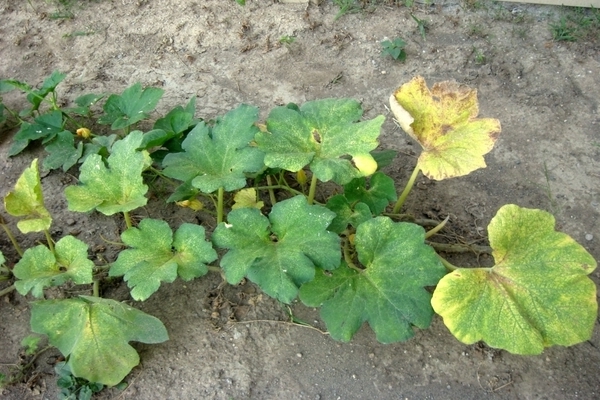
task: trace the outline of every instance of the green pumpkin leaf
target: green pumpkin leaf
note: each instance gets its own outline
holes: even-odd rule
[[[69,131],[61,131],[45,148],[49,155],[44,159],[43,166],[45,169],[50,170],[61,168],[66,172],[70,168],[77,163],[83,153],[83,142],[79,142],[75,148],[74,136]]]
[[[491,268],[459,268],[442,279],[434,292],[432,304],[436,312],[442,316],[447,327],[460,341],[469,344],[482,340],[492,347],[501,348],[517,354],[540,354],[544,348],[554,345],[568,346],[590,339],[597,315],[596,285],[587,276],[596,268],[596,262],[586,250],[567,235],[554,230],[554,217],[545,211],[521,208],[515,205],[506,205],[501,208],[488,226],[489,239],[496,265]]]
[[[75,186],[70,186],[65,189],[65,193],[70,211],[86,212],[95,209],[106,215],[110,215],[120,212],[126,212],[145,205],[147,201],[145,194],[149,190],[147,186],[143,184],[142,173],[145,167],[146,157],[142,152],[137,151],[142,142],[143,134],[139,131],[134,131],[121,140],[116,142],[112,147],[112,153],[107,160],[108,168],[100,155],[96,154],[90,154],[80,168],[79,184]]]
[[[25,295],[31,290],[33,295],[38,298],[43,296],[43,289],[52,286],[58,286],[68,281],[78,284],[85,284],[92,283],[92,275],[94,263],[88,259],[88,246],[83,242],[71,236],[67,236],[57,241],[54,253],[42,244],[25,250],[22,258],[15,266],[13,272],[18,279],[15,283],[15,287],[21,295]]]
[[[173,282],[178,276],[187,281],[206,274],[208,270],[206,264],[217,259],[217,255],[211,244],[205,240],[205,231],[202,226],[185,223],[173,234],[168,224],[163,220],[145,219],[140,222],[139,227],[132,227],[123,232],[121,236],[124,243],[132,248],[121,252],[109,271],[109,276],[123,276],[131,290],[132,297],[136,300],[141,301],[145,300],[158,290],[161,282]]]
[[[79,161],[83,163],[89,155],[94,154],[99,154],[103,159],[108,158],[111,152],[113,144],[117,141],[118,137],[115,133],[107,136],[97,136],[92,138],[91,142],[85,143],[84,146],[83,155]]]
[[[368,190],[367,187],[366,178],[356,178],[344,186],[344,195],[350,203],[359,201],[367,204],[374,215],[380,215],[392,201],[396,201],[397,197],[394,180],[390,177],[380,172],[377,172],[371,176]]]
[[[196,98],[194,96],[189,102],[185,109],[181,105],[173,109],[162,118],[158,119],[154,124],[153,129],[160,129],[168,133],[172,137],[178,136],[196,124],[197,121],[194,120]]]
[[[376,170],[377,165],[370,152],[378,146],[377,140],[385,117],[379,116],[372,120],[359,122],[363,112],[359,102],[351,99],[325,99],[305,103],[299,109],[291,107],[278,107],[272,110],[267,120],[267,132],[259,132],[255,139],[258,146],[265,154],[265,164],[272,168],[280,168],[295,172],[308,165],[317,178],[322,181],[333,181],[339,184],[345,184],[355,178],[370,175]]]
[[[23,85],[18,86],[18,88],[28,93],[27,100],[32,106],[31,108],[21,111],[20,115],[23,116],[30,115],[33,111],[37,111],[45,98],[49,94],[55,90],[59,83],[63,81],[66,76],[67,75],[54,70],[50,76],[45,79],[40,89],[36,89],[32,90],[27,85],[23,86]]]
[[[382,151],[375,150],[370,152],[370,153],[376,162],[378,167],[377,169],[378,171],[392,164],[393,160],[397,156],[398,152],[394,150],[388,149],[386,150],[380,150]]]
[[[4,124],[4,123],[7,119],[5,115],[4,114],[5,108],[4,104],[1,103],[1,97],[0,100],[0,125]]]
[[[315,267],[330,270],[338,267],[340,263],[340,239],[336,234],[325,230],[336,214],[321,206],[309,205],[303,195],[296,197],[279,202],[274,206],[268,218],[263,216],[258,209],[242,208],[231,211],[228,216],[228,223],[219,223],[212,236],[213,243],[218,247],[229,249],[222,259],[220,264],[229,283],[237,284],[245,277],[259,285],[266,294],[288,304],[296,297],[299,285],[309,281],[314,277]]]
[[[329,231],[341,234],[350,225],[356,228],[362,223],[372,218],[371,210],[367,204],[361,202],[351,205],[348,200],[344,195],[335,195],[329,199],[326,205],[327,208],[336,213],[336,216],[333,220],[328,228]]]
[[[167,176],[184,181],[191,181],[192,185],[205,193],[211,193],[222,187],[227,191],[233,191],[246,186],[246,173],[254,173],[260,171],[263,167],[263,153],[255,147],[248,146],[258,129],[255,125],[258,117],[258,109],[247,105],[240,106],[217,119],[213,128],[201,121],[188,135],[182,144],[184,152],[166,155],[163,162],[163,173]]]
[[[24,171],[17,181],[14,191],[10,192],[4,199],[4,204],[7,212],[15,217],[25,217],[17,222],[17,226],[21,232],[25,233],[34,232],[39,232],[50,229],[52,219],[44,204],[41,182],[38,167],[38,162],[35,158],[31,164],[31,166]]]
[[[75,114],[83,116],[90,116],[90,108],[94,105],[104,97],[104,95],[99,95],[91,93],[89,94],[83,95],[75,99],[76,107],[63,108],[62,111],[69,114]]]
[[[125,128],[147,118],[149,113],[153,111],[164,92],[162,89],[149,87],[142,90],[141,84],[137,83],[132,86],[124,90],[121,95],[114,94],[110,95],[103,107],[105,113],[97,119],[99,124],[111,124],[111,129],[116,130]]]
[[[400,87],[390,98],[391,109],[404,131],[417,141],[424,149],[418,160],[417,165],[428,178],[438,180],[465,175],[477,169],[486,167],[483,155],[491,151],[501,130],[500,123],[497,119],[485,118],[476,118],[479,112],[476,90],[450,81],[436,83],[430,91],[422,77],[418,76]]]
[[[13,156],[19,153],[26,148],[30,141],[39,139],[43,139],[43,143],[47,143],[56,137],[60,133],[64,131],[63,126],[63,114],[59,111],[52,111],[35,118],[34,123],[30,124],[26,122],[22,123],[19,130],[15,135],[13,139],[14,142],[9,150],[9,156]]]
[[[160,343],[169,339],[166,329],[160,320],[122,303],[113,300],[87,296],[80,296],[80,298],[38,301],[33,303],[31,311],[31,327],[33,332],[48,335],[50,345],[56,346],[67,359],[67,364],[74,376],[113,387],[122,381],[132,368],[139,364],[139,356],[129,342],[134,341],[145,343]]]
[[[346,264],[330,273],[317,273],[314,280],[303,285],[300,290],[300,299],[307,305],[313,307],[321,306],[321,316],[326,324],[331,336],[336,340],[349,341],[364,322],[368,322],[376,334],[378,342],[387,343],[406,340],[414,335],[412,325],[423,329],[430,325],[433,313],[430,303],[431,296],[425,287],[435,285],[446,272],[432,248],[424,243],[425,232],[422,227],[409,223],[395,223],[387,217],[378,217],[365,222],[358,226],[355,238],[355,246],[359,261],[365,270],[350,269]]]

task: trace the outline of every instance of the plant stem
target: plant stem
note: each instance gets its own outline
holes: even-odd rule
[[[271,188],[272,184],[272,180],[270,175],[267,175],[266,179],[269,187],[268,189],[271,205],[272,206],[274,206],[276,204],[276,200],[273,188]]]
[[[51,236],[49,231],[46,228],[44,231],[48,245],[48,247],[54,254],[54,242]]]
[[[221,273],[224,271],[219,267],[214,266],[208,265],[210,266],[207,266],[209,272],[216,272]]]
[[[124,211],[123,213],[125,221],[127,228],[127,229],[132,228],[132,222],[131,217],[129,213],[130,212]]]
[[[452,244],[431,242],[427,242],[427,244],[434,248],[436,251],[452,253],[459,253],[472,252],[480,254],[484,253],[487,254],[493,253],[491,247],[472,244]]]
[[[99,294],[99,280],[94,280],[93,283],[93,296],[96,297],[100,297]]]
[[[392,214],[398,214],[404,203],[414,184],[419,173],[420,169],[417,164],[414,169],[410,178],[406,186],[400,196],[393,209]]]
[[[451,272],[456,270],[459,268],[453,265],[445,259],[438,254],[438,257],[443,265],[445,266],[447,270]]]
[[[312,205],[314,201],[315,193],[316,193],[317,179],[316,175],[313,172],[312,176],[311,181],[308,198],[307,200],[309,205]]]
[[[447,216],[444,220],[432,229],[425,233],[425,239],[427,239],[435,234],[441,230],[445,226],[449,219],[449,216]]]
[[[9,227],[5,224],[1,224],[1,225],[9,238],[13,246],[18,253],[21,258],[23,256],[23,252],[21,248],[16,240]]]
[[[348,245],[349,241],[348,240],[344,240],[343,251],[344,260],[347,264],[349,268],[356,270],[358,272],[362,272],[362,269],[355,265],[350,254]]]
[[[217,194],[217,224],[223,222],[224,215],[224,208],[223,201],[224,193],[224,189],[223,187],[219,187]]]
[[[258,190],[262,190],[279,189],[286,190],[296,195],[304,195],[304,193],[284,185],[272,185],[270,186],[259,186],[254,189]]]
[[[0,290],[0,297],[1,297],[15,290],[15,286],[14,284],[2,290]]]

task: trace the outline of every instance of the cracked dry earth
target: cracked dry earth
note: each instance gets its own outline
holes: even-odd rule
[[[501,119],[503,130],[493,151],[485,157],[488,167],[465,177],[433,182],[421,177],[405,208],[416,215],[437,219],[449,215],[448,239],[485,242],[485,227],[501,205],[508,203],[550,211],[556,218],[558,228],[582,244],[596,259],[600,259],[600,119],[597,112],[600,95],[600,47],[596,37],[571,43],[553,42],[548,24],[566,11],[556,7],[489,2],[475,8],[449,0],[412,8],[385,6],[333,20],[339,10],[330,1],[285,3],[266,0],[249,0],[244,8],[227,0],[165,1],[126,0],[75,2],[72,19],[51,19],[54,5],[43,1],[19,2],[0,0],[0,76],[38,84],[55,69],[68,74],[57,91],[67,104],[83,93],[118,93],[135,82],[165,88],[156,116],[197,96],[197,115],[209,120],[244,102],[260,107],[262,119],[276,105],[332,97],[351,97],[361,100],[367,119],[386,114],[380,145],[400,152],[386,172],[402,183],[408,180],[420,148],[394,124],[386,106],[389,95],[401,84],[420,74],[430,83],[453,79],[478,89],[481,116]],[[516,356],[481,344],[465,345],[455,340],[437,316],[429,330],[419,331],[406,343],[379,345],[367,325],[348,343],[337,343],[318,330],[290,324],[287,311],[250,283],[218,290],[220,277],[212,275],[191,282],[166,284],[139,308],[165,322],[171,339],[159,345],[136,345],[143,361],[126,379],[130,386],[124,391],[109,389],[96,396],[101,399],[593,399],[600,396],[600,331],[597,323],[591,340],[569,348],[554,347],[535,357]],[[117,241],[122,222],[99,214],[69,213],[62,191],[76,179],[57,170],[42,178],[47,205],[54,218],[53,235],[76,234],[92,248],[95,256],[112,262],[116,251],[102,239]],[[15,293],[0,299],[0,372],[21,361],[20,340],[29,333],[29,299]],[[1,390],[2,399],[54,399],[58,392],[52,366],[59,353],[52,349],[40,355],[22,382]],[[4,197],[33,158],[44,155],[40,149],[29,150],[14,158],[7,158],[12,132],[0,136],[0,194]],[[195,216],[157,200],[151,201],[142,214],[178,224]],[[380,56],[382,39],[398,37],[407,41],[405,64]],[[317,311],[294,304],[293,315],[324,330]],[[130,300],[126,285],[117,284],[103,289],[112,299]],[[490,264],[491,260],[459,256],[453,260],[464,265]],[[3,100],[11,108],[23,107],[23,98],[11,92]],[[0,235],[0,247],[8,259],[15,258],[8,239]],[[429,24],[424,41],[410,12]],[[36,235],[19,238],[26,247],[40,239]],[[295,37],[293,44],[280,44],[283,36]],[[600,270],[590,276],[598,284]]]

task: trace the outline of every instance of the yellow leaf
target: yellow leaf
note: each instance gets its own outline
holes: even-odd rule
[[[489,118],[476,118],[479,112],[476,90],[452,81],[447,81],[434,84],[430,92],[423,77],[418,76],[400,87],[390,98],[391,109],[403,130],[420,143],[424,150],[420,156],[417,165],[425,175],[432,179],[438,180],[465,175],[475,170],[486,166],[483,156],[491,150],[501,130],[500,120]]]
[[[257,194],[255,188],[247,188],[241,190],[235,194],[234,199],[235,204],[232,207],[232,209],[245,208],[255,208],[260,210],[264,206],[264,202],[260,201],[257,201]]]

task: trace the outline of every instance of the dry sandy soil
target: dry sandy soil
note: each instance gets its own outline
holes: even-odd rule
[[[480,116],[500,118],[503,130],[493,151],[485,157],[489,166],[466,177],[434,182],[421,177],[405,208],[416,215],[436,218],[451,217],[446,236],[485,243],[485,227],[500,206],[507,203],[548,210],[557,218],[557,228],[581,243],[596,259],[600,259],[600,45],[597,37],[585,37],[574,43],[554,42],[548,25],[566,11],[556,7],[518,5],[513,3],[482,3],[460,4],[453,0],[412,7],[384,6],[333,20],[338,10],[331,2],[284,4],[269,0],[248,0],[245,8],[229,0],[124,0],[75,2],[71,19],[51,19],[56,7],[49,2],[0,0],[0,76],[38,84],[55,69],[69,74],[57,92],[66,103],[87,92],[119,93],[134,82],[165,88],[156,116],[197,96],[198,116],[211,119],[244,102],[260,107],[263,119],[273,106],[335,96],[361,99],[367,118],[386,114],[380,146],[401,152],[386,172],[404,182],[413,168],[420,148],[394,124],[386,106],[389,95],[401,84],[420,74],[430,83],[453,79],[479,89]],[[161,319],[169,329],[170,341],[156,345],[137,345],[143,363],[127,377],[127,390],[106,389],[99,399],[369,399],[591,399],[600,397],[600,330],[597,323],[591,340],[569,348],[550,348],[538,357],[517,356],[479,344],[465,345],[454,339],[437,316],[431,327],[404,344],[380,345],[366,325],[350,343],[338,343],[319,331],[289,323],[287,311],[250,284],[216,290],[221,278],[214,274],[191,282],[166,284],[139,308]],[[123,222],[98,214],[78,214],[67,211],[63,188],[75,182],[74,176],[57,171],[45,175],[42,180],[48,207],[54,217],[53,235],[76,233],[103,259],[114,260],[115,252],[101,237],[116,241]],[[0,299],[0,371],[6,373],[12,364],[19,363],[21,339],[29,333],[29,299],[15,293]],[[52,365],[59,353],[52,349],[42,354],[22,382],[0,390],[0,397],[7,399],[53,399],[58,395]],[[0,136],[0,195],[5,196],[32,158],[44,155],[40,149],[29,150],[14,158],[7,158],[12,133]],[[142,211],[148,216],[164,218],[175,224],[194,217],[156,200]],[[381,56],[381,40],[398,37],[407,40],[405,64]],[[324,329],[317,311],[295,304],[294,315]],[[102,288],[111,299],[130,300],[125,284]],[[3,100],[16,110],[24,106],[23,97],[11,92]],[[0,235],[0,247],[10,262],[16,258],[6,237]],[[429,24],[424,41],[410,11]],[[41,237],[19,236],[26,248]],[[296,38],[289,46],[278,42],[285,35]],[[478,259],[464,258],[462,264],[477,265]],[[590,277],[600,283],[599,270]]]

